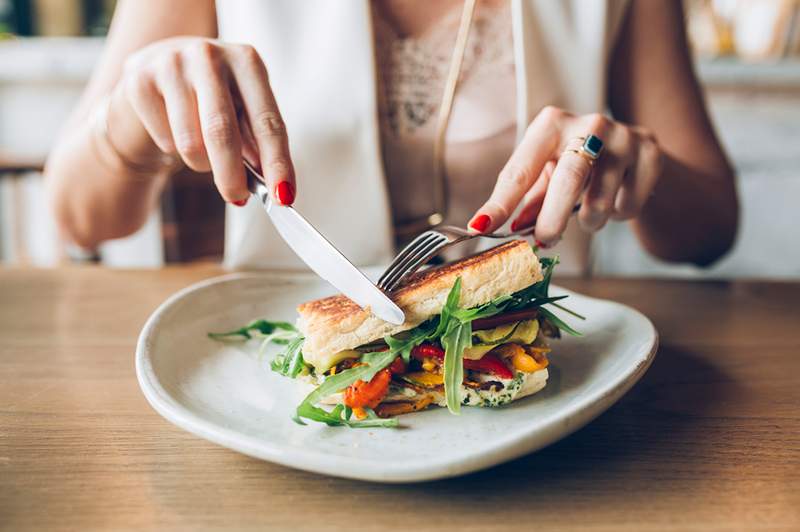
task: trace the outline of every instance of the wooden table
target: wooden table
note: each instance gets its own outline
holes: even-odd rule
[[[134,374],[134,344],[147,315],[175,290],[220,272],[208,266],[129,272],[98,269],[0,270],[0,527],[7,530],[157,528],[243,528],[289,530],[489,530],[576,529],[609,530],[800,530],[800,284],[749,282],[694,282],[603,280],[562,282],[577,291],[625,302],[650,316],[661,334],[661,349],[650,371],[621,402],[583,430],[542,451],[488,471],[457,479],[413,485],[380,485],[322,477],[248,458],[183,432],[156,415],[139,391]]]

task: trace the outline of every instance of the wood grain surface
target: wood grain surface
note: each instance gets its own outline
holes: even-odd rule
[[[112,271],[92,267],[49,270],[0,270],[0,530],[226,529],[321,530],[614,530],[800,530],[800,284],[749,282],[686,282],[638,280],[573,280],[560,283],[583,293],[628,303],[652,318],[661,335],[661,347],[652,368],[625,398],[589,426],[542,451],[489,470],[458,479],[409,485],[381,485],[322,477],[255,460],[199,439],[169,424],[151,409],[139,391],[134,372],[134,345],[141,326],[155,307],[174,291],[220,272],[212,266],[194,266],[152,271]]]

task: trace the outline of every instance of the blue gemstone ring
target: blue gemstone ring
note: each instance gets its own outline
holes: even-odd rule
[[[592,164],[599,158],[602,153],[604,146],[603,141],[598,137],[592,134],[591,134],[586,137],[577,137],[575,140],[581,143],[577,149],[572,148],[564,151],[577,154],[582,156]]]
[[[598,159],[603,150],[604,144],[602,140],[598,137],[594,135],[590,134],[584,140],[581,149],[594,160]]]

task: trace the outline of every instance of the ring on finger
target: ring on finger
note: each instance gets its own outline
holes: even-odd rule
[[[574,153],[585,158],[592,167],[602,154],[604,147],[604,143],[600,138],[590,133],[587,137],[577,137],[571,140],[564,152]],[[570,143],[574,145],[573,141],[577,141],[581,143],[575,148],[569,147]]]

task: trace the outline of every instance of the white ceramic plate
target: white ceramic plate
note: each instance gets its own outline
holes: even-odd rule
[[[495,465],[541,448],[579,429],[612,405],[644,374],[655,355],[658,334],[649,320],[634,309],[615,303],[574,294],[567,300],[569,307],[589,317],[585,322],[574,323],[585,335],[580,338],[566,337],[554,343],[547,387],[537,394],[499,409],[465,408],[459,417],[439,408],[400,417],[402,429],[352,429],[312,423],[301,427],[289,418],[303,394],[296,382],[269,371],[268,359],[258,360],[256,344],[234,346],[209,340],[207,332],[234,329],[255,318],[294,321],[296,304],[332,293],[325,283],[305,274],[235,274],[196,284],[172,296],[155,311],[140,334],[136,356],[137,378],[147,399],[162,416],[189,432],[245,454],[287,466],[330,475],[384,482],[412,482],[460,475]],[[554,294],[566,291],[553,287]]]

